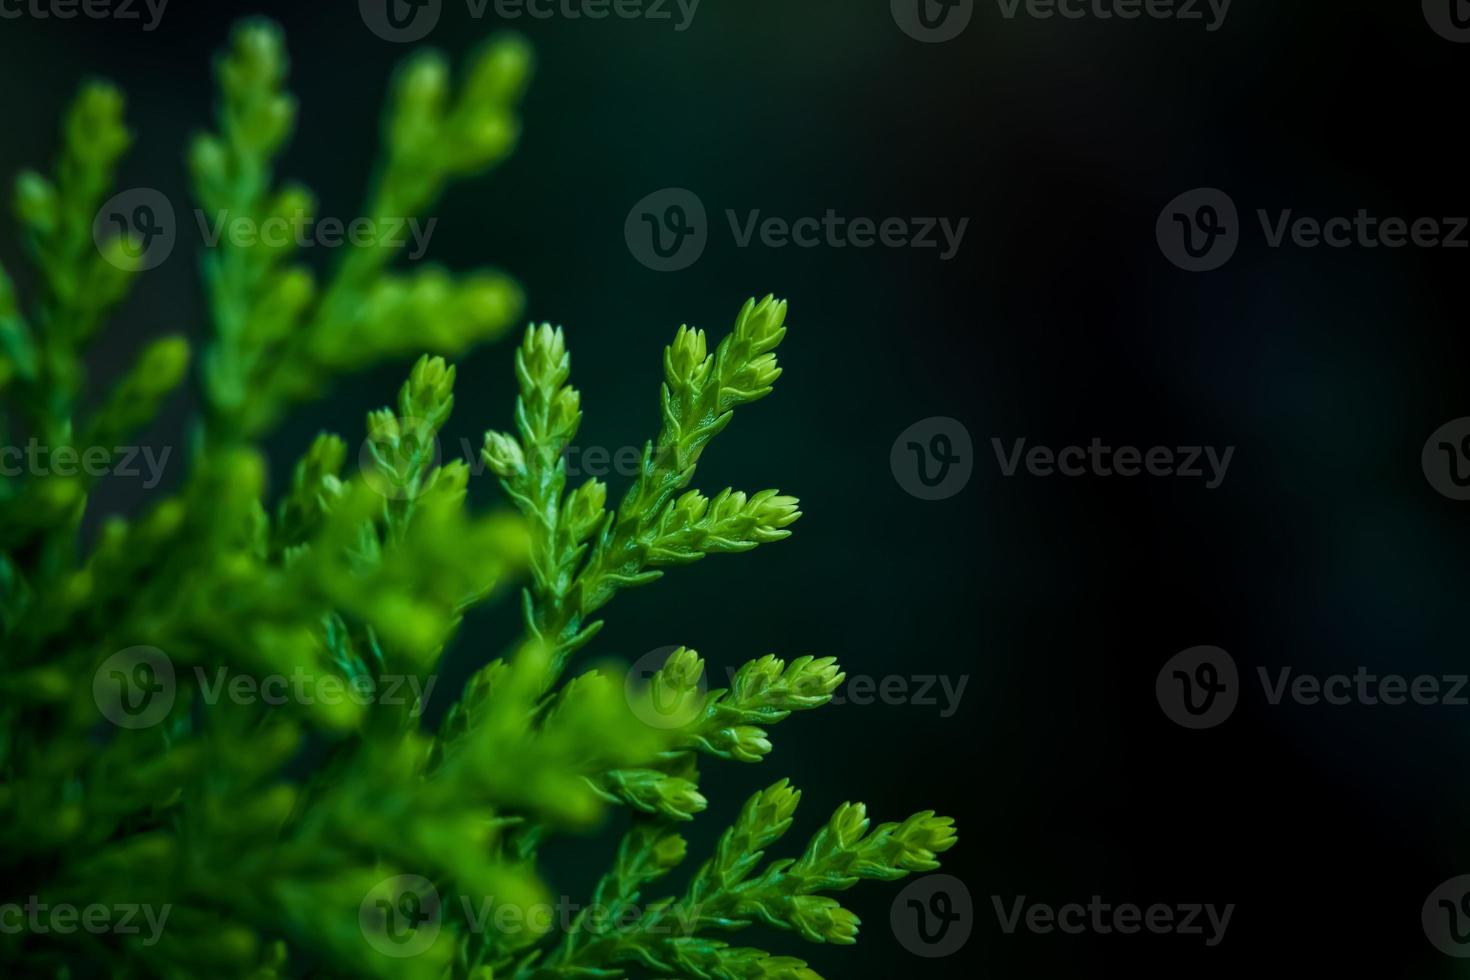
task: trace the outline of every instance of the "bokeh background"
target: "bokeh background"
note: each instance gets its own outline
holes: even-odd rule
[[[710,812],[692,827],[692,852],[702,853],[748,793],[785,774],[806,791],[794,837],[805,839],[842,800],[863,799],[880,820],[930,807],[959,818],[963,842],[945,861],[972,896],[970,941],[953,957],[920,960],[888,928],[894,886],[864,885],[844,897],[866,923],[857,949],[815,948],[761,931],[748,941],[805,957],[827,977],[1240,976],[1249,967],[1312,975],[1435,978],[1463,975],[1425,940],[1419,908],[1435,885],[1470,869],[1464,772],[1470,757],[1470,707],[1268,707],[1253,680],[1233,718],[1209,732],[1178,729],[1158,710],[1153,679],[1169,656],[1200,643],[1228,649],[1243,671],[1463,673],[1468,506],[1436,495],[1420,472],[1420,447],[1439,424],[1470,413],[1462,319],[1465,251],[1266,248],[1253,211],[1448,217],[1470,213],[1457,132],[1470,49],[1435,36],[1416,3],[1236,0],[1218,32],[1199,22],[1005,19],[994,2],[978,2],[969,30],[948,44],[920,44],[898,29],[886,0],[703,0],[686,31],[668,21],[472,18],[462,0],[449,0],[429,42],[456,55],[508,25],[529,34],[540,57],[519,152],[489,178],[457,186],[441,203],[429,257],[456,268],[496,264],[525,284],[529,317],[566,325],[587,416],[581,446],[638,446],[656,429],[660,349],[681,321],[723,331],[746,296],[773,291],[792,300],[784,376],[772,398],[741,412],[700,466],[699,487],[781,488],[802,497],[805,514],[791,540],[744,556],[712,558],[618,599],[591,655],[632,660],[669,643],[697,646],[717,673],[762,653],[837,655],[852,674],[966,679],[958,711],[910,703],[836,706],[780,724],[765,765],[706,767]],[[0,20],[4,175],[50,160],[57,117],[83,75],[105,75],[126,86],[137,140],[120,185],[157,187],[188,211],[182,148],[211,112],[210,58],[238,16],[264,12],[287,28],[302,125],[280,171],[313,187],[324,215],[355,216],[370,168],[387,77],[408,51],[369,32],[353,0],[172,0],[156,31],[107,20]],[[1195,480],[1003,477],[990,440],[1061,446],[1099,438],[1113,445],[1237,447],[1226,481],[1212,492]],[[992,901],[1087,902],[1095,893],[1110,902],[1235,904],[1225,941],[1212,949],[1200,937],[1005,934]],[[961,253],[946,263],[932,250],[736,247],[722,215],[820,216],[830,208],[845,216],[970,218]],[[149,336],[177,329],[201,337],[204,308],[185,241],[166,264],[145,276],[94,360],[97,380],[112,378]],[[1202,185],[1228,190],[1248,222],[1240,252],[1223,270],[1196,276],[1170,266],[1154,242],[1155,217],[1174,195]],[[654,273],[631,256],[622,231],[632,204],[665,186],[693,189],[712,214],[711,244],[694,266]],[[905,493],[889,468],[889,447],[907,426],[935,415],[959,419],[974,440],[974,476],[961,494],[931,503]],[[363,411],[389,402],[406,365],[393,365],[343,382],[326,402],[296,414],[270,441],[276,481],[318,428],[359,434]],[[512,419],[511,342],[464,357],[448,450]],[[511,602],[470,620],[444,683],[503,650],[518,626]],[[551,871],[557,889],[579,896],[605,865],[612,829],[561,851]],[[136,481],[109,480],[108,503],[127,511],[149,503]],[[182,446],[187,398],[148,440]],[[500,502],[491,478],[476,479],[471,494],[484,507]]]

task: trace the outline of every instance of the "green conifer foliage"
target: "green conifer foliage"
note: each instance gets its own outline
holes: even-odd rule
[[[32,267],[25,299],[0,268],[0,444],[31,437],[52,448],[117,447],[155,419],[188,376],[197,378],[202,406],[179,478],[135,519],[106,518],[96,535],[79,533],[95,478],[47,471],[0,479],[0,904],[142,906],[162,916],[157,931],[0,931],[0,969],[10,976],[618,978],[627,971],[726,980],[816,977],[803,962],[727,941],[749,926],[788,931],[814,943],[853,943],[860,924],[833,896],[863,879],[892,880],[932,870],[955,841],[953,822],[929,812],[873,826],[862,805],[844,804],[793,857],[766,857],[791,829],[800,795],[782,779],[751,798],[681,890],[657,887],[687,856],[677,827],[705,810],[698,761],[759,763],[771,749],[771,726],[829,701],[844,677],[832,658],[761,656],[737,670],[728,689],[707,690],[699,654],[679,647],[646,686],[576,662],[618,591],[652,582],[673,566],[782,541],[798,518],[797,501],[774,490],[702,492],[691,487],[700,458],[737,409],[772,392],[788,307],[773,298],[748,302],[722,338],[682,326],[664,352],[659,425],[629,490],[613,505],[597,479],[569,487],[564,456],[583,416],[562,329],[533,325],[516,351],[513,427],[485,433],[483,455],[511,506],[480,514],[466,507],[467,463],[439,463],[432,446],[453,408],[456,370],[444,360],[507,331],[523,308],[519,287],[502,272],[399,271],[388,244],[353,245],[320,281],[289,247],[222,239],[201,258],[210,325],[197,362],[181,336],[150,343],[111,391],[90,398],[82,363],[88,344],[136,279],[136,241],[94,241],[94,222],[131,140],[118,90],[92,82],[70,108],[54,170],[17,177],[13,212]],[[438,55],[418,55],[398,75],[387,111],[381,162],[362,214],[383,220],[423,214],[450,180],[482,173],[513,150],[531,54],[518,38],[489,42],[456,80]],[[314,210],[309,190],[276,180],[274,166],[296,120],[280,31],[260,22],[241,25],[217,65],[218,115],[187,155],[200,209],[261,222]],[[370,412],[355,466],[343,438],[319,435],[271,494],[258,441],[291,409],[346,372],[420,352],[392,407]],[[421,713],[466,611],[520,584],[525,633],[474,674],[434,732]],[[570,928],[532,913],[553,903],[536,861],[562,834],[594,828],[614,808],[627,808],[630,826]],[[487,903],[519,912],[514,927],[464,914]],[[224,683],[255,682],[260,697],[220,696]],[[292,683],[286,697],[266,698],[271,678]]]

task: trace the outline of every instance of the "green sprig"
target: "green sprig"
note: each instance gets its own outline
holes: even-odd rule
[[[519,514],[468,507],[469,465],[439,460],[437,442],[454,408],[457,369],[442,357],[504,330],[520,306],[519,288],[498,273],[392,272],[396,251],[381,241],[346,249],[320,285],[290,246],[223,239],[203,255],[210,335],[198,371],[205,412],[180,474],[134,517],[103,515],[93,536],[77,533],[93,498],[91,477],[31,474],[0,480],[0,815],[0,901],[33,894],[51,904],[151,905],[172,910],[162,934],[0,936],[0,966],[7,975],[201,976],[269,980],[311,972],[415,980],[621,978],[629,969],[718,980],[817,980],[802,960],[728,944],[721,935],[759,922],[818,942],[851,943],[859,923],[828,893],[931,869],[955,840],[951,822],[928,813],[872,828],[862,807],[845,804],[796,859],[765,859],[792,825],[799,795],[783,780],[751,798],[681,894],[642,898],[687,857],[679,826],[707,808],[698,765],[704,757],[756,762],[771,752],[768,726],[828,702],[844,678],[831,658],[755,659],[707,694],[700,655],[679,647],[655,674],[645,697],[615,665],[566,676],[569,658],[598,632],[598,613],[620,589],[655,580],[667,567],[787,538],[798,503],[774,490],[704,494],[689,488],[699,458],[737,408],[770,392],[787,308],[773,298],[748,303],[712,352],[704,332],[682,327],[664,353],[660,431],[646,444],[634,483],[613,508],[601,481],[568,486],[565,455],[582,421],[564,333],[545,325],[529,328],[517,352],[515,434],[487,432],[483,453]],[[29,304],[0,269],[0,437],[17,427],[49,448],[116,445],[155,422],[189,370],[189,347],[175,335],[149,342],[93,413],[82,413],[86,348],[139,270],[139,241],[94,235],[95,216],[129,140],[116,90],[89,84],[68,113],[55,170],[18,179],[15,208],[38,290]],[[523,42],[503,37],[474,56],[457,89],[438,55],[416,55],[396,78],[365,216],[383,221],[423,213],[450,180],[485,171],[511,150],[520,127],[514,111],[531,62]],[[273,174],[298,117],[280,30],[258,21],[241,26],[215,67],[220,93],[215,131],[196,138],[189,156],[199,203],[213,215],[262,222],[315,213],[312,195]],[[532,920],[519,930],[471,929],[451,915],[420,917],[427,903],[450,911],[486,901],[524,913],[551,901],[535,857],[557,834],[591,830],[616,806],[632,821],[586,912],[561,936]],[[390,407],[368,413],[360,446],[326,432],[311,441],[275,492],[259,437],[290,408],[348,370],[422,351]],[[460,693],[441,690],[445,656],[471,609],[523,579],[524,633],[502,658],[486,654]],[[422,717],[441,697],[451,702],[436,733]]]
[[[620,589],[652,582],[662,574],[657,566],[686,563],[712,553],[739,552],[789,536],[788,526],[800,517],[796,499],[769,489],[750,496],[727,489],[711,501],[695,491],[673,498],[693,477],[696,463],[711,439],[730,422],[735,407],[765,396],[780,373],[773,351],[785,335],[786,303],[771,298],[746,302],[731,332],[710,355],[704,331],[681,327],[664,355],[665,379],[660,395],[663,423],[657,439],[646,443],[638,475],[614,512],[604,512],[605,486],[590,480],[562,502],[567,474],[563,454],[580,425],[580,396],[567,384],[571,365],[560,330],[545,326],[529,330],[516,360],[520,391],[515,412],[519,437],[488,431],[482,456],[519,508],[535,521],[535,580],[525,599],[528,631],[555,649],[549,684],[559,675],[567,659],[594,636],[602,624],[591,617]]]

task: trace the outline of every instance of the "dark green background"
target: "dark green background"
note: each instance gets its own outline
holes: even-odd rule
[[[986,2],[963,39],[925,47],[899,32],[884,0],[704,0],[690,30],[644,21],[520,23],[540,54],[520,151],[491,178],[457,188],[441,204],[430,256],[458,268],[495,263],[525,283],[532,318],[566,325],[586,415],[582,445],[639,445],[656,428],[660,348],[681,321],[723,331],[746,295],[774,291],[792,300],[784,376],[772,398],[741,412],[700,466],[700,488],[777,486],[802,498],[805,515],[791,540],[744,556],[710,559],[617,600],[593,654],[631,659],[667,643],[697,646],[716,672],[764,652],[834,654],[853,674],[969,677],[957,715],[918,705],[838,706],[781,724],[765,765],[706,767],[711,809],[690,834],[698,854],[748,793],[784,774],[806,791],[796,835],[805,837],[842,800],[863,799],[880,820],[931,807],[959,818],[963,843],[945,861],[975,897],[975,933],[961,955],[930,962],[906,954],[886,925],[894,887],[864,885],[845,898],[866,922],[857,949],[822,949],[752,931],[746,941],[804,955],[827,977],[958,976],[1239,976],[1248,966],[1317,976],[1451,977],[1419,928],[1419,904],[1438,882],[1470,869],[1463,782],[1470,708],[1267,708],[1251,697],[1222,729],[1189,734],[1167,722],[1154,701],[1153,678],[1167,657],[1193,644],[1220,644],[1242,665],[1350,673],[1359,665],[1414,674],[1464,670],[1465,510],[1431,492],[1419,470],[1419,449],[1432,429],[1466,411],[1462,252],[1267,250],[1255,234],[1223,271],[1190,277],[1162,260],[1153,221],[1167,200],[1197,185],[1227,188],[1246,215],[1258,207],[1312,214],[1457,215],[1470,209],[1457,140],[1468,52],[1433,36],[1416,5],[1237,0],[1221,32],[1176,22],[1006,21]],[[302,126],[280,172],[314,187],[324,215],[354,216],[370,166],[386,78],[405,51],[368,33],[353,2],[173,3],[156,33],[109,22],[0,21],[5,117],[0,172],[50,159],[55,120],[81,75],[101,73],[126,85],[139,142],[121,178],[187,201],[181,149],[212,108],[207,61],[237,15],[266,11],[287,27]],[[1225,486],[1207,493],[1195,481],[1001,478],[989,440],[1083,445],[1095,435],[1113,444],[1237,446]],[[1225,944],[1208,950],[1197,937],[1004,935],[989,896],[1084,903],[1095,893],[1111,901],[1236,903]],[[722,222],[725,208],[779,215],[970,217],[963,252],[946,264],[931,251],[735,248]],[[710,248],[692,269],[659,275],[634,262],[623,242],[623,221],[634,201],[667,185],[696,190],[716,220]],[[976,443],[975,477],[960,496],[929,504],[904,494],[888,470],[889,445],[912,422],[939,414],[961,419]],[[170,329],[200,336],[203,307],[184,248],[143,282],[97,356],[97,378],[113,377],[146,337]],[[364,411],[390,400],[403,364],[347,381],[270,440],[276,478],[318,427],[356,437]],[[511,422],[511,346],[504,341],[465,357],[446,447]],[[517,625],[507,604],[471,620],[452,658],[455,671],[501,652]],[[501,25],[450,1],[431,42],[458,55]],[[564,851],[553,883],[576,896],[605,863],[605,841]],[[133,484],[108,482],[110,501],[128,510],[148,503]],[[184,428],[175,415],[150,436],[177,445]],[[487,506],[499,496],[484,477],[471,490]]]

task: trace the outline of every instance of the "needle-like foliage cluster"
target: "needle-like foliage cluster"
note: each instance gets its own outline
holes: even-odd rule
[[[96,476],[61,468],[0,479],[0,907],[147,908],[159,929],[0,928],[0,964],[9,976],[616,978],[627,971],[728,980],[815,977],[802,961],[730,944],[729,935],[758,924],[824,943],[852,943],[859,923],[833,896],[859,881],[928,872],[955,840],[951,822],[928,813],[873,827],[861,805],[844,804],[793,858],[766,858],[792,825],[799,795],[784,779],[752,797],[682,890],[652,890],[687,857],[678,826],[703,811],[699,758],[757,763],[771,750],[770,726],[827,702],[844,678],[832,659],[759,657],[735,672],[728,689],[707,690],[701,657],[679,647],[645,685],[609,670],[573,669],[614,595],[709,554],[741,552],[788,537],[797,502],[775,491],[691,490],[697,462],[736,410],[772,391],[787,307],[773,298],[747,303],[723,338],[681,327],[664,353],[660,424],[625,495],[613,506],[599,480],[569,487],[565,459],[582,417],[563,331],[534,325],[515,352],[514,431],[486,433],[483,454],[514,508],[478,514],[466,507],[467,463],[441,463],[433,448],[454,404],[455,369],[443,360],[504,332],[521,313],[520,290],[501,272],[395,271],[391,245],[356,244],[320,279],[290,246],[222,239],[202,255],[210,324],[196,368],[201,404],[180,477],[136,518],[106,517],[94,533],[82,533]],[[13,209],[31,265],[27,302],[0,268],[0,442],[37,441],[53,453],[121,446],[156,419],[190,371],[190,344],[177,335],[150,343],[109,393],[90,398],[82,364],[90,341],[136,277],[140,243],[126,236],[94,242],[96,216],[130,141],[119,91],[100,82],[85,86],[67,117],[54,171],[19,175]],[[440,56],[418,55],[398,75],[386,117],[384,150],[363,214],[383,220],[421,215],[450,180],[485,171],[513,149],[530,55],[519,39],[490,42],[456,82]],[[276,181],[273,165],[296,124],[282,39],[272,25],[240,27],[216,68],[220,94],[215,128],[195,138],[188,160],[200,209],[263,223],[314,211],[308,190]],[[424,350],[391,407],[370,413],[355,465],[342,438],[319,435],[273,495],[259,441],[285,413],[345,372]],[[435,731],[421,714],[465,612],[520,579],[525,632],[473,675]],[[561,834],[592,828],[615,806],[632,812],[609,869],[573,919],[559,922],[536,860]]]

